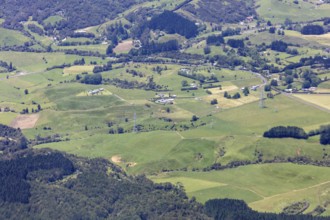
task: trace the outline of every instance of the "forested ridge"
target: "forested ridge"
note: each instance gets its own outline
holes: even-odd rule
[[[225,22],[226,23],[233,23],[238,22],[244,20],[248,16],[256,16],[256,12],[254,8],[253,1],[249,0],[233,0],[229,1],[223,0],[199,0],[197,6],[191,3],[187,4],[188,5],[183,6],[183,10],[185,10],[195,15],[202,20],[217,23]]]
[[[6,19],[2,26],[13,29],[24,29],[20,21],[27,21],[30,16],[36,21],[41,24],[44,24],[46,29],[54,30],[52,28],[57,28],[59,30],[64,29],[71,30],[100,24],[106,21],[106,19],[111,19],[131,6],[143,0],[127,0],[123,1],[115,0],[68,0],[64,1],[54,0],[45,1],[41,0],[5,0],[1,2],[0,13],[0,17]],[[54,25],[44,23],[44,20],[51,16],[55,16],[55,15],[63,17],[63,19]]]

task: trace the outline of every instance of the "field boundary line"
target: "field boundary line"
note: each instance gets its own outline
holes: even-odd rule
[[[299,189],[295,189],[287,192],[273,195],[268,197],[264,197],[264,199],[260,200],[250,203],[249,202],[249,206],[251,204],[257,203],[261,201],[271,199],[275,197],[281,196],[287,194],[293,193],[293,192],[295,193],[306,190],[314,188],[330,183],[330,181],[325,181],[327,182],[324,182],[314,185]]]
[[[181,139],[185,139],[185,137],[181,135],[177,130],[176,133],[179,137],[180,136]]]

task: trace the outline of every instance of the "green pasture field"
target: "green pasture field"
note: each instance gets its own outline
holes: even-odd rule
[[[318,86],[321,88],[328,89],[330,89],[330,81],[327,81],[322,83]]]
[[[323,18],[328,16],[329,11],[330,7],[327,3],[320,6],[315,6],[317,5],[312,3],[303,1],[299,1],[299,4],[294,4],[293,1],[266,0],[258,0],[255,5],[261,6],[257,8],[257,12],[260,16],[266,20],[270,20],[274,23],[283,23],[287,17],[291,19],[291,20],[299,22],[302,21],[308,21]]]
[[[17,31],[7,29],[3,28],[0,28],[0,45],[1,47],[6,46],[17,46],[24,45],[25,42],[29,42],[30,40],[29,38],[25,36],[21,33]]]
[[[285,30],[286,35],[290,36],[291,37],[299,38],[304,41],[314,42],[318,44],[323,46],[324,47],[328,47],[330,45],[329,41],[330,37],[330,34],[329,33],[321,35],[304,35],[300,33],[301,32],[287,30],[286,32]]]
[[[322,44],[319,43],[311,38],[303,38],[301,34],[298,32],[287,30],[285,30],[285,35],[272,34],[267,31],[259,33],[255,33],[249,34],[251,33],[245,34],[249,37],[249,41],[253,44],[259,45],[263,43],[267,44],[265,45],[270,45],[272,41],[279,40],[296,45],[297,44],[303,46],[303,48],[296,48],[299,50],[309,50],[312,48],[321,48]]]
[[[306,165],[300,165],[285,163],[283,164],[274,164],[252,165],[219,171],[201,172],[174,172],[164,173],[153,176],[149,176],[154,182],[170,182],[174,184],[182,184],[185,188],[188,195],[193,196],[200,202],[204,202],[211,198],[223,198],[244,199],[254,209],[259,211],[274,212],[281,212],[284,207],[296,201],[300,201],[305,199],[310,203],[310,207],[304,213],[312,211],[318,205],[324,205],[324,201],[329,201],[327,194],[330,186],[329,169],[325,167],[318,167]]]
[[[65,50],[73,50],[75,49],[85,51],[100,52],[101,54],[105,54],[106,50],[108,46],[109,45],[103,44],[92,44],[88,45],[84,45],[68,46],[53,46],[54,49]]]
[[[37,127],[49,126],[53,128],[52,132],[69,133],[71,137],[70,141],[62,143],[54,143],[42,145],[37,147],[49,147],[81,155],[99,156],[110,158],[115,155],[120,155],[124,161],[137,163],[134,167],[127,168],[130,173],[149,173],[158,172],[164,169],[172,169],[185,168],[189,170],[202,168],[217,162],[226,164],[234,160],[257,160],[256,150],[262,152],[264,160],[273,159],[276,155],[284,158],[300,155],[306,155],[318,160],[322,159],[324,154],[322,146],[318,144],[318,139],[305,140],[287,139],[270,139],[262,138],[263,132],[273,126],[282,125],[292,125],[304,127],[307,131],[317,128],[320,124],[330,123],[328,114],[313,108],[290,100],[283,96],[278,96],[273,100],[266,100],[266,108],[260,109],[257,102],[226,110],[212,111],[213,106],[209,105],[212,116],[204,116],[200,120],[207,122],[205,126],[185,131],[159,131],[135,134],[131,133],[119,135],[112,135],[106,134],[108,129],[106,125],[106,121],[113,120],[129,129],[133,127],[133,114],[136,113],[138,123],[160,126],[161,121],[155,124],[159,115],[174,118],[183,113],[181,109],[191,112],[190,116],[197,113],[202,114],[203,107],[199,104],[192,105],[193,99],[190,101],[178,100],[178,104],[170,108],[173,113],[160,113],[162,107],[151,103],[151,108],[144,106],[147,101],[128,103],[117,100],[112,103],[113,96],[91,97],[78,97],[87,99],[82,100],[71,97],[60,98],[70,93],[74,94],[79,92],[79,86],[73,87],[63,88],[48,92],[48,98],[56,104],[57,111],[43,111]],[[142,156],[134,153],[135,147],[126,139],[133,139],[138,142],[149,140],[145,137],[154,134],[177,137],[178,142],[166,142],[166,154],[161,154],[161,159],[152,157],[141,159]],[[158,144],[152,143],[151,138],[148,145],[148,152],[159,155]],[[23,131],[30,137],[39,132],[33,129]],[[106,108],[102,107],[102,99],[109,104]],[[89,124],[89,130],[84,132],[84,126]],[[220,156],[221,149],[225,149],[225,154]],[[129,122],[125,124],[123,118],[129,118]],[[109,91],[114,92],[110,87],[104,87]],[[93,98],[101,98],[94,102]],[[100,138],[105,141],[99,143]],[[151,146],[155,146],[153,153]],[[63,120],[56,121],[57,117]],[[305,111],[299,110],[305,107]],[[117,106],[116,102],[121,104]],[[118,144],[119,140],[123,142]]]
[[[4,51],[0,51],[0,60],[8,62],[12,62],[15,67],[20,71],[25,72],[44,72],[47,67],[51,67],[55,65],[60,65],[64,63],[72,63],[76,60],[83,58],[83,57],[75,55],[69,55],[62,53],[35,53]],[[91,57],[84,57],[87,64],[91,61],[97,61],[99,64],[107,61],[102,61],[101,58]]]

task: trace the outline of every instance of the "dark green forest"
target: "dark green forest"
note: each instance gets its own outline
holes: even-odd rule
[[[31,15],[35,21],[45,26],[46,31],[53,31],[54,28],[63,32],[69,33],[76,29],[100,24],[106,21],[106,19],[111,19],[131,6],[142,1],[143,0],[127,0],[123,1],[115,0],[106,0],[108,1],[100,0],[69,0],[65,1],[51,0],[47,1],[41,0],[16,0],[12,1],[6,0],[1,2],[0,13],[1,17],[5,19],[5,21],[2,25],[7,28],[14,29],[23,30],[23,25],[19,22],[28,20]],[[55,16],[55,14],[64,18],[60,21],[53,25],[44,22],[44,20],[50,16]]]
[[[166,32],[167,33],[172,34],[176,33],[186,37],[186,38],[190,38],[195,37],[198,33],[198,29],[194,22],[191,21],[185,18],[180,15],[170,11],[164,11],[163,13],[152,18],[150,22],[149,23],[149,27],[154,30],[158,29]]]

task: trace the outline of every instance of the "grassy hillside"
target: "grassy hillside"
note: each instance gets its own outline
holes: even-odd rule
[[[317,1],[299,1],[299,4],[294,4],[293,1],[268,0],[259,0],[255,2],[258,7],[257,9],[257,13],[266,20],[270,20],[275,23],[282,22],[287,18],[289,18],[294,21],[299,21],[297,22],[305,21],[314,20],[322,18],[327,17],[330,7],[327,3],[320,6],[316,5]]]
[[[267,212],[281,212],[283,208],[298,200],[300,201],[305,200],[311,204],[305,213],[312,211],[315,207],[319,205],[323,206],[329,200],[327,193],[330,187],[329,172],[328,168],[288,164],[268,164],[266,165],[252,165],[223,171],[201,172],[180,172],[166,173],[150,177],[156,182],[170,182],[174,184],[182,184],[188,195],[195,196],[198,201],[204,202],[210,198],[228,198],[243,199],[255,210]]]

